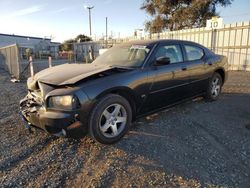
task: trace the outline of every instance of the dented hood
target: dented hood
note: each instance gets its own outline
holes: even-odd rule
[[[41,71],[36,74],[32,80],[32,82],[37,82],[37,81],[53,85],[61,86],[62,85],[73,84],[88,77],[102,72],[108,70],[112,69],[112,67],[105,65],[82,64],[81,64],[65,64],[61,65],[46,69]]]

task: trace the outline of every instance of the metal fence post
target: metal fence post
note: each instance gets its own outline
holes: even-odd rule
[[[48,58],[49,68],[53,67],[52,66],[52,57],[50,55]]]
[[[230,65],[230,70],[233,70],[233,68],[231,60],[229,57],[230,50],[229,46],[230,48],[231,34],[231,25],[230,23],[229,31],[228,44],[227,49],[228,47],[227,53],[228,61]]]
[[[19,81],[21,74],[20,76],[21,72],[20,74],[21,70],[21,55],[19,54],[21,54],[19,49],[19,45],[17,43],[16,45],[15,49],[16,47],[16,52],[17,66],[17,71],[16,76]]]
[[[216,38],[216,33],[217,33],[216,29],[212,29],[211,34],[211,49],[214,53],[215,52]]]
[[[33,59],[31,55],[29,58],[30,69],[31,77],[35,76],[34,75],[33,61]]]
[[[249,70],[248,69],[248,65],[249,67],[248,62],[248,48],[246,48],[246,54],[245,67],[245,71]],[[248,23],[247,39],[247,41],[246,45],[249,46],[249,40],[250,34],[250,30],[249,25],[250,27],[250,20]]]
[[[242,25],[240,40],[240,46],[242,46],[242,42],[243,38],[244,27],[242,26],[244,26],[244,22],[243,21],[241,25]],[[244,65],[241,65],[241,60],[242,48],[240,48],[239,55],[239,60],[238,58],[239,64],[238,70],[240,66],[241,67],[244,69]]]
[[[236,22],[236,28],[234,25],[235,29],[234,28],[235,32],[234,39],[233,54],[233,63],[235,66],[235,53],[236,49],[235,51],[236,46],[237,34],[238,29],[237,28],[238,24]],[[239,69],[239,64],[237,69],[238,71]]]

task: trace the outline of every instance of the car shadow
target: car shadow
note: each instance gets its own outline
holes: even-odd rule
[[[249,185],[248,176],[250,170],[248,160],[250,156],[243,153],[250,153],[249,138],[250,131],[245,128],[246,124],[250,123],[250,108],[245,105],[250,103],[250,95],[239,93],[223,93],[219,101],[207,103],[203,100],[197,100],[194,102],[188,102],[167,110],[142,118],[135,122],[133,127],[127,137],[113,147],[122,150],[132,157],[124,159],[116,159],[130,161],[125,168],[132,166],[136,166],[145,170],[145,172],[157,170],[162,171],[173,178],[180,177],[186,181],[194,180],[200,183],[202,187],[211,185],[214,186],[222,186],[229,187]],[[141,161],[137,161],[132,158],[141,158]],[[150,161],[149,163],[144,161]]]

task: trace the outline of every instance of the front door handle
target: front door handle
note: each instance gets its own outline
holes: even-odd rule
[[[186,71],[187,69],[187,67],[182,67],[182,71]]]

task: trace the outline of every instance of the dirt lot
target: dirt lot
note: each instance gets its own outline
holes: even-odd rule
[[[79,140],[64,138],[56,138],[39,131],[33,134],[28,134],[18,114],[18,102],[26,93],[25,83],[12,84],[9,77],[4,71],[0,70],[0,172],[0,187],[112,187],[151,187],[155,186],[162,187],[250,187],[250,131],[246,128],[250,123],[250,73],[240,72],[231,72],[230,76],[219,102],[207,103],[201,99],[197,99],[139,120],[134,124],[129,134],[117,144],[110,146],[102,145],[94,142],[89,137]]]

